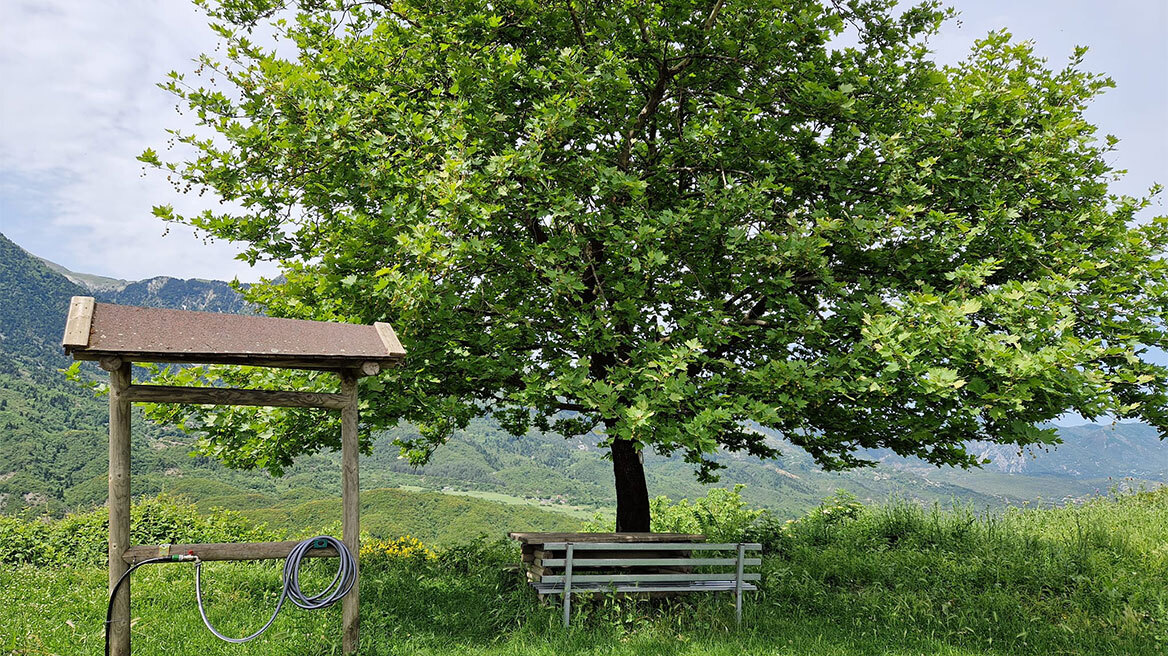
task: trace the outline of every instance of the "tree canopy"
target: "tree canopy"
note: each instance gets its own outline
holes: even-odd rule
[[[832,469],[864,465],[863,449],[886,448],[936,464],[978,465],[963,445],[973,439],[1028,446],[1056,440],[1043,423],[1067,413],[1140,419],[1168,432],[1168,369],[1149,360],[1149,349],[1168,347],[1168,219],[1133,220],[1150,200],[1110,196],[1107,184],[1119,175],[1106,161],[1116,142],[1084,119],[1083,109],[1112,82],[1083,68],[1084,48],[1056,69],[1006,32],[991,33],[956,67],[934,64],[926,41],[952,13],[931,2],[902,10],[891,0],[618,1],[203,0],[224,46],[165,83],[193,124],[172,133],[173,160],[147,149],[140,159],[166,172],[180,191],[210,192],[226,205],[195,216],[156,206],[156,215],[244,245],[248,261],[275,260],[285,274],[246,292],[272,315],[362,322],[391,321],[409,354],[403,366],[364,383],[363,419],[369,429],[412,421],[422,436],[401,446],[418,461],[474,416],[491,415],[516,435],[533,427],[574,436],[596,430],[611,448],[618,491],[618,529],[645,530],[649,514],[640,449],[683,454],[703,478],[715,474],[719,448],[768,458],[777,452],[759,427],[779,433]],[[331,425],[304,411],[155,410],[204,433],[204,449],[235,465],[281,468],[297,454],[337,444]],[[329,385],[323,376],[235,370],[208,374],[254,384]],[[279,46],[265,46],[256,34],[274,34]]]

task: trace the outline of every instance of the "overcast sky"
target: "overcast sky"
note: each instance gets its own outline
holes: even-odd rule
[[[185,0],[107,2],[51,0],[3,0],[0,4],[0,231],[27,250],[78,271],[132,280],[159,275],[250,280],[274,273],[270,267],[251,268],[232,258],[239,250],[228,243],[205,244],[184,227],[163,225],[149,213],[154,204],[172,203],[180,210],[200,209],[205,199],[179,196],[155,173],[144,177],[135,158],[144,148],[164,145],[167,127],[189,127],[188,120],[177,115],[173,98],[155,86],[172,69],[188,71],[195,55],[216,45],[200,14]],[[1121,0],[1095,1],[1043,0],[984,1],[966,0],[951,3],[962,13],[959,22],[950,23],[933,45],[941,62],[953,63],[965,55],[973,41],[993,29],[1009,28],[1017,38],[1035,40],[1039,52],[1061,66],[1076,45],[1090,46],[1087,68],[1110,75],[1119,84],[1090,109],[1088,118],[1122,140],[1113,163],[1130,174],[1115,190],[1137,196],[1155,181],[1168,184],[1168,0]],[[1166,213],[1161,205],[1148,215]]]

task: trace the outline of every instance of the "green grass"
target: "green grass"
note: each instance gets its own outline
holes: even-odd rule
[[[486,543],[448,549],[434,562],[366,559],[362,565],[362,654],[615,654],[745,654],[876,655],[1069,654],[1162,655],[1168,652],[1168,489],[1093,501],[1077,507],[1017,510],[982,516],[965,509],[942,511],[901,502],[854,511],[831,501],[793,524],[764,527],[757,535],[768,544],[761,591],[748,597],[742,630],[734,629],[731,596],[699,595],[683,599],[636,602],[601,596],[579,603],[571,630],[560,628],[558,607],[540,606],[510,566],[518,559],[511,545]],[[134,574],[134,654],[318,655],[339,653],[339,608],[312,612],[287,607],[268,635],[245,647],[223,645],[203,628],[194,605],[192,568],[185,564],[146,566]],[[0,654],[100,654],[106,578],[102,568],[50,569],[0,566]],[[211,616],[226,631],[241,635],[262,623],[272,606],[280,575],[275,564],[207,564]],[[314,560],[305,587],[323,583],[328,563]]]
[[[604,512],[595,507],[590,507],[558,503],[550,504],[542,504],[538,500],[525,497],[519,497],[501,493],[472,490],[462,490],[444,489],[441,493],[459,496],[466,496],[509,505],[526,506],[563,514],[582,519],[591,519],[599,512]],[[415,486],[408,486],[402,485],[402,489],[412,489],[423,490]]]
[[[466,496],[433,492],[418,492],[393,488],[361,491],[361,531],[377,537],[413,536],[428,544],[444,547],[451,546],[483,534],[493,539],[506,537],[506,531],[570,531],[579,528],[580,519],[566,513],[531,505],[509,504]],[[341,516],[341,503],[338,496],[290,504],[259,495],[233,497],[239,503],[234,505],[226,499],[217,499],[216,504],[238,511],[244,516],[290,534],[304,533],[306,527],[331,527],[339,523]]]

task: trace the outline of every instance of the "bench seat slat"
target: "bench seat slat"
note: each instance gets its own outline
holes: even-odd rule
[[[620,550],[625,551],[680,550],[702,551],[719,550],[737,550],[738,543],[608,543],[574,542],[573,544],[575,551],[593,551],[597,550],[612,551]],[[542,545],[542,550],[565,550],[568,542],[549,542]],[[744,548],[748,551],[760,551],[762,547],[757,543],[745,543]]]
[[[736,558],[592,558],[583,558],[573,557],[573,568],[588,567],[613,566],[734,566],[738,563]],[[543,558],[538,563],[544,567],[563,567],[566,561],[562,558]],[[761,558],[744,558],[744,566],[755,566],[761,564]]]
[[[696,581],[727,580],[728,573],[680,573],[658,574],[578,574],[573,573],[571,579],[573,587],[579,582],[611,582],[618,583],[640,581],[650,582],[673,581]],[[564,576],[559,575],[541,577],[541,582],[558,583],[564,581]],[[747,573],[742,576],[744,581],[759,580],[761,575],[757,573]],[[732,576],[729,580],[733,581]]]
[[[681,592],[735,591],[735,583],[732,579],[724,581],[666,582],[660,582],[640,584],[630,583],[620,584],[586,583],[577,584],[573,581],[572,592]],[[562,595],[564,591],[563,584],[553,583],[532,582],[532,586],[540,595]],[[744,583],[742,589],[747,592],[757,590],[757,586],[750,583]]]

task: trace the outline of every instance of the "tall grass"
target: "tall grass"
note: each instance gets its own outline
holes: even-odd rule
[[[968,507],[924,507],[904,501],[866,508],[845,497],[831,499],[791,524],[762,518],[748,531],[767,545],[761,590],[747,599],[743,628],[734,628],[732,597],[710,595],[642,601],[599,595],[576,604],[571,630],[562,629],[557,607],[540,605],[514,568],[518,556],[512,544],[479,541],[440,551],[435,558],[419,551],[395,558],[392,553],[362,561],[362,654],[812,654],[816,655],[903,654],[1073,654],[1158,655],[1168,654],[1168,489],[1094,500],[1081,506],[987,514]],[[190,567],[178,564],[139,569],[134,582],[134,654],[316,655],[340,653],[338,608],[313,613],[288,608],[264,639],[243,647],[220,644],[203,628],[194,607]],[[99,654],[106,577],[102,567],[52,568],[23,565],[0,567],[0,654]],[[280,583],[276,564],[212,563],[207,569],[212,618],[240,635],[265,619]],[[327,583],[327,561],[314,561],[304,587]]]

